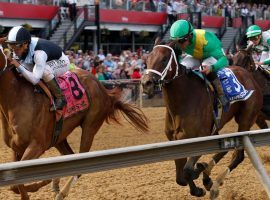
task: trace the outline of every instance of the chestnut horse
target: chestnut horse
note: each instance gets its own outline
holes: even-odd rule
[[[152,95],[155,84],[161,84],[163,93],[163,97],[166,107],[165,131],[166,135],[169,140],[175,140],[205,136],[210,136],[214,125],[214,121],[212,112],[213,108],[214,95],[208,92],[204,81],[196,75],[188,70],[182,65],[178,63],[174,48],[177,43],[171,42],[165,45],[157,45],[157,41],[154,47],[147,59],[147,66],[146,73],[142,79],[143,89],[146,94]],[[212,181],[209,176],[212,168],[227,152],[217,153],[208,164],[204,163],[195,165],[200,156],[175,160],[176,170],[176,182],[180,185],[184,186],[189,185],[191,195],[199,197],[205,195],[205,190],[196,186],[193,180],[197,178],[202,171],[204,171],[203,182],[207,190],[210,190],[210,195],[212,199],[216,198],[219,192],[219,188],[226,176],[242,162],[244,158],[244,150],[236,149],[232,161],[226,169],[219,175],[215,181]],[[230,67],[230,68],[244,87],[249,90],[254,90],[253,94],[245,101],[239,101],[232,104],[227,112],[222,113],[219,129],[214,133],[216,134],[229,121],[234,117],[235,120],[238,124],[238,131],[248,131],[254,123],[262,106],[262,93],[252,75],[242,68],[235,66]]]
[[[14,161],[26,160],[39,158],[44,152],[50,148],[53,136],[55,120],[55,112],[49,112],[50,104],[50,99],[41,93],[34,92],[34,86],[17,73],[16,69],[7,64],[7,60],[0,48],[0,107],[2,132],[5,143],[13,150],[14,157]],[[67,141],[67,137],[76,127],[80,126],[82,130],[79,153],[88,152],[92,144],[95,135],[102,125],[104,121],[120,123],[119,112],[139,131],[144,132],[148,130],[147,119],[140,109],[135,106],[125,103],[120,100],[121,96],[121,91],[116,89],[111,91],[105,89],[103,85],[93,76],[88,71],[77,69],[75,71],[90,97],[91,101],[91,105],[88,109],[78,113],[68,118],[64,119],[61,133],[54,147],[63,155],[74,153]],[[15,192],[21,194],[21,199],[26,200],[30,198],[27,192],[33,192],[52,181],[48,180],[34,183],[27,185],[19,185],[10,187]],[[75,176],[70,178],[61,191],[59,193],[59,179],[53,180],[53,186],[57,193],[55,199],[62,199],[67,195],[71,185],[79,176]]]
[[[268,126],[266,122],[266,120],[270,120],[270,78],[264,71],[261,67],[256,67],[252,55],[252,46],[250,46],[246,49],[240,49],[233,57],[233,64],[244,68],[250,72],[251,72],[254,78],[257,82],[262,90],[264,98],[263,99],[263,107],[260,114],[259,113],[258,117],[256,121],[256,124],[262,129],[268,128]]]

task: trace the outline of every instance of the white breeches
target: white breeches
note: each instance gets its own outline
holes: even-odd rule
[[[46,65],[42,78],[45,82],[47,82],[51,80],[55,77],[61,76],[62,75],[66,72],[68,71],[68,67],[70,63],[69,58],[65,55],[63,53],[59,60],[53,60],[46,63]]]
[[[182,59],[181,64],[185,66],[187,69],[198,70],[199,70],[201,65],[200,60],[193,57],[189,55],[188,55]],[[210,57],[205,59],[204,59],[202,63],[202,65],[204,65],[211,66],[217,62],[217,61],[214,57]]]

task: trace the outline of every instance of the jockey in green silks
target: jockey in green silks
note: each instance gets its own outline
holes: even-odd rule
[[[255,61],[255,64],[260,65],[267,65],[265,66],[266,68],[269,64],[270,66],[270,30],[266,31],[263,32],[261,28],[259,26],[255,25],[252,25],[247,29],[246,34],[246,35],[249,41],[249,44],[247,45],[253,45],[253,50],[255,50],[257,52],[261,52],[260,60],[259,61]]]
[[[197,69],[202,66],[201,72],[205,74],[207,79],[211,82],[215,89],[218,95],[218,97],[222,105],[225,106],[229,104],[229,101],[224,94],[222,86],[220,81],[217,76],[216,72],[221,69],[228,66],[228,60],[224,52],[220,41],[214,33],[205,30],[199,29],[194,29],[190,22],[186,20],[179,20],[174,22],[170,29],[170,35],[171,39],[177,41],[177,47],[181,51],[180,55],[184,53],[188,54],[179,62],[184,66],[189,69]]]

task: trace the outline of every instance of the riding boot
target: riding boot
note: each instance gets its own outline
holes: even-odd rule
[[[51,81],[47,82],[47,84],[49,88],[52,93],[52,94],[55,98],[55,100],[54,104],[50,109],[50,111],[60,110],[64,109],[63,108],[66,104],[67,103],[64,96],[58,83],[56,79],[54,77]]]
[[[217,93],[218,97],[218,98],[220,101],[223,107],[227,106],[228,104],[229,106],[229,101],[225,95],[223,89],[223,88],[219,79],[220,78],[215,78],[212,82],[213,85]]]

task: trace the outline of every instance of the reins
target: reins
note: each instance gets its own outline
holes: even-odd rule
[[[6,71],[10,71],[14,66],[8,67],[7,61],[6,57],[1,48],[0,49],[0,50],[4,57],[6,62],[5,63],[5,67],[2,69],[0,69],[0,76],[3,75]]]

